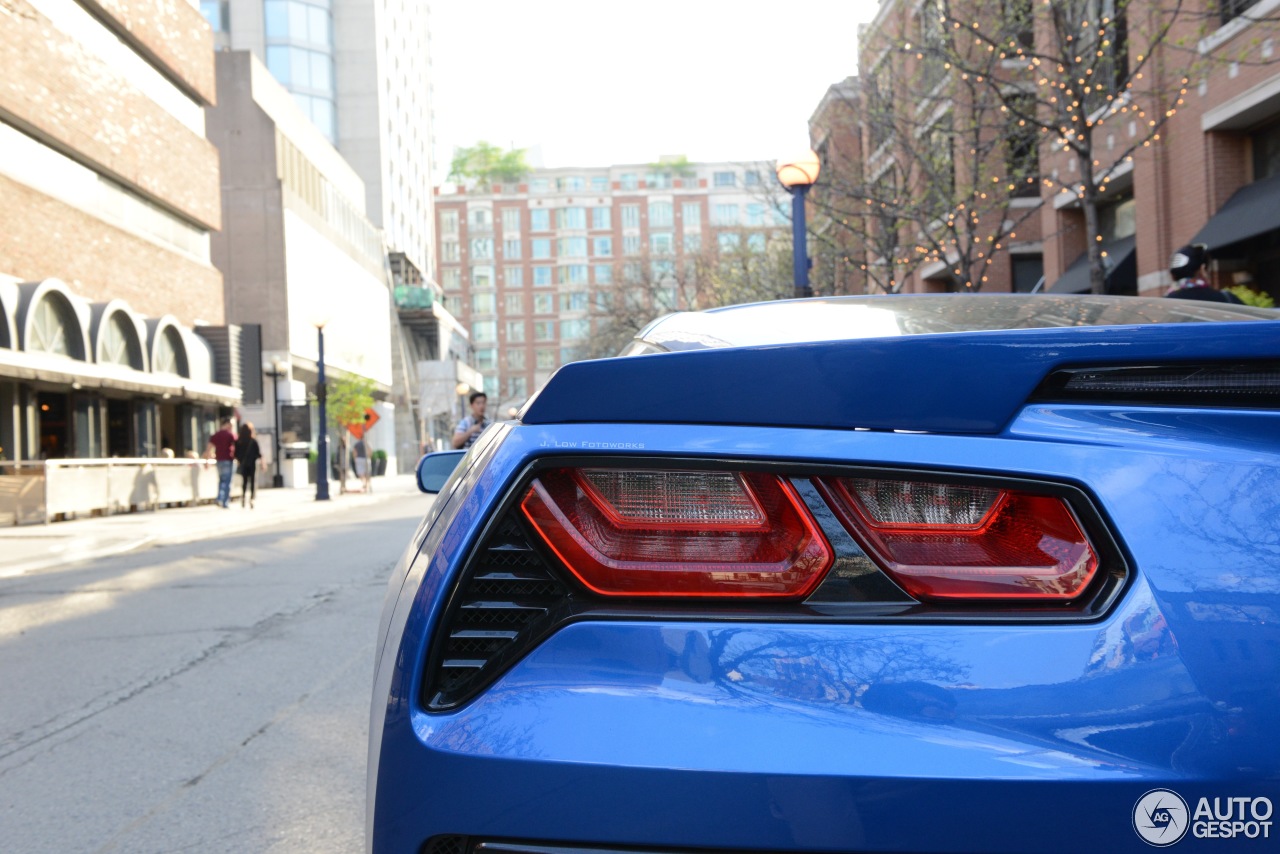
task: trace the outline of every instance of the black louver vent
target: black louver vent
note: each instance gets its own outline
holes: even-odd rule
[[[550,623],[550,613],[565,602],[567,592],[538,553],[531,546],[518,520],[509,513],[477,552],[447,614],[441,653],[426,685],[426,706],[437,711],[461,704],[497,676],[504,664],[527,648],[531,640]]]
[[[462,836],[438,836],[428,840],[423,849],[421,854],[466,854],[468,847],[467,838]]]

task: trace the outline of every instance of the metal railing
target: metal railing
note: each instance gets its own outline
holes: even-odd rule
[[[211,461],[191,459],[112,458],[108,459],[69,459],[23,462],[0,461],[0,525],[43,523],[78,515],[97,515],[153,509],[168,505],[189,505],[215,499],[217,492],[217,470]]]

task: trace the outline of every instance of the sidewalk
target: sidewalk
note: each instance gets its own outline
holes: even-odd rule
[[[394,498],[420,501],[424,513],[430,500],[418,490],[414,474],[372,478],[372,494],[356,493],[339,494],[337,483],[330,483],[330,501],[315,501],[315,486],[304,489],[259,489],[254,509],[241,508],[237,492],[229,509],[208,505],[123,514],[38,525],[0,527],[0,578],[13,577],[53,567],[131,551],[148,545],[181,543],[264,527],[299,518],[317,517]]]

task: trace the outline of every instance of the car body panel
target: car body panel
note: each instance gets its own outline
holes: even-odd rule
[[[432,835],[675,851],[1146,851],[1149,847],[1133,829],[1135,803],[1149,790],[1170,787],[1185,798],[1280,797],[1280,474],[1280,410],[1028,402],[1027,397],[1052,367],[1114,359],[1276,359],[1280,323],[1163,326],[972,333],[659,355],[566,366],[521,419],[488,432],[441,494],[391,583],[371,714],[369,843],[372,851],[418,851]],[[676,615],[657,608],[646,617],[579,618],[558,627],[468,702],[446,711],[428,711],[421,698],[433,638],[471,553],[537,460],[586,458],[619,462],[659,458],[775,467],[795,475],[866,468],[998,476],[1069,485],[1082,491],[1118,544],[1130,573],[1116,601],[1101,615],[1054,623],[988,617],[966,622],[884,617],[804,620]],[[732,370],[804,350],[826,354],[804,370],[830,370],[830,377]],[[948,354],[969,370],[881,369],[879,360],[942,359]],[[1222,850],[1254,844],[1188,836],[1178,849]],[[709,405],[685,396],[721,383],[731,389],[707,392],[729,416],[711,420]],[[784,424],[743,424],[751,398]],[[872,363],[886,387],[836,377]],[[936,429],[864,429],[867,416]],[[934,417],[938,401],[955,402],[962,414]],[[1019,368],[1028,352],[1036,370]]]

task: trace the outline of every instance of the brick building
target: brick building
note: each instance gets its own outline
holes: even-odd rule
[[[1185,5],[1166,40],[1155,47],[1140,40],[1170,12],[1147,0],[1070,4],[1074,12],[1106,22],[1108,43],[1098,56],[1118,65],[1120,80],[1145,56],[1144,71],[1133,90],[1110,92],[1107,105],[1088,114],[1096,155],[1095,179],[1107,178],[1098,211],[1108,293],[1160,295],[1169,287],[1168,262],[1176,247],[1189,242],[1208,243],[1220,283],[1247,272],[1261,290],[1280,298],[1275,262],[1280,256],[1280,77],[1276,51],[1280,0],[1242,0],[1221,4],[1201,0]],[[1047,133],[1031,142],[1011,123],[1003,152],[1012,173],[1020,157],[1039,180],[1037,193],[1017,175],[1017,190],[1003,207],[1004,224],[1017,223],[988,256],[989,274],[980,287],[987,291],[1081,292],[1089,289],[1086,218],[1079,199],[1080,159]],[[870,210],[883,176],[897,157],[903,136],[892,123],[877,119],[876,98],[892,116],[917,116],[926,104],[940,116],[963,115],[966,107],[953,69],[929,66],[929,45],[940,38],[937,25],[955,26],[936,3],[884,0],[875,19],[862,31],[859,74],[867,107],[862,124],[864,192]],[[997,30],[989,16],[1020,12],[1026,25],[1020,29],[1004,17],[998,22],[1029,50],[1047,55],[1051,45],[1045,6],[1013,1],[998,5],[976,3],[949,7],[955,16],[964,8],[983,33]],[[899,285],[906,292],[964,290],[953,278],[954,257],[939,261],[919,246],[919,262],[900,258]],[[1035,93],[1044,83],[1027,60],[1014,58],[993,66],[1007,89]],[[951,184],[965,182],[964,147],[951,126],[936,139],[954,154]],[[1186,89],[1155,137],[1145,129],[1155,118],[1137,110],[1177,96],[1181,86]],[[868,268],[885,262],[872,225],[865,242]],[[913,191],[925,193],[930,183],[917,178]],[[937,82],[927,98],[921,80]]]
[[[204,108],[215,100],[214,61],[210,31],[198,10],[188,3],[109,0],[4,0],[0,13],[0,46],[7,70],[0,88],[0,363],[0,462],[70,457],[156,456],[164,445],[177,453],[202,451],[218,411],[238,403],[242,392],[231,384],[226,357],[195,329],[223,325],[222,277],[209,261],[209,234],[221,226],[217,152],[205,137]]]
[[[436,196],[439,278],[447,309],[468,327],[493,411],[500,418],[519,405],[562,364],[587,355],[614,355],[616,342],[601,340],[622,314],[641,321],[698,303],[697,270],[715,254],[765,252],[787,235],[789,203],[767,164],[689,163],[682,158],[667,158],[667,163],[533,170],[521,183],[441,192]],[[789,272],[777,291],[790,293]]]

